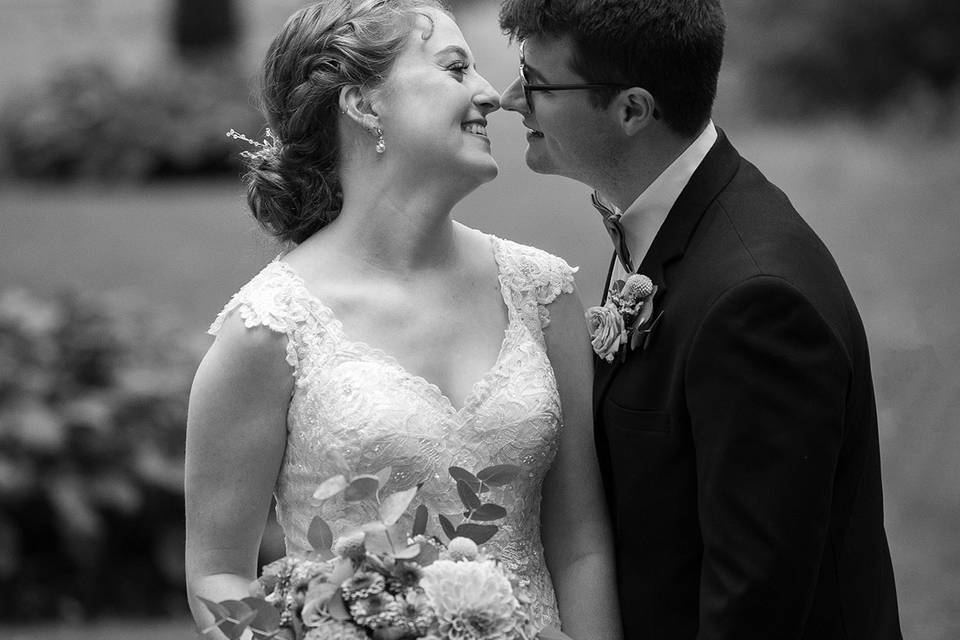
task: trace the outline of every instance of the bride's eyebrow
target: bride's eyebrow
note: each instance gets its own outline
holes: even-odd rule
[[[458,55],[468,62],[470,62],[470,57],[466,51],[461,47],[457,45],[451,45],[439,51],[435,54],[434,58],[439,58],[447,54],[454,54]]]

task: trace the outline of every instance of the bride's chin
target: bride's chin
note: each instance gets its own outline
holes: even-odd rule
[[[499,166],[498,164],[492,155],[488,155],[482,165],[478,166],[478,173],[482,178],[483,182],[487,182],[496,178],[499,173]]]

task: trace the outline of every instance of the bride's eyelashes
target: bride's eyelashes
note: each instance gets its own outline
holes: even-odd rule
[[[447,66],[446,70],[452,73],[456,77],[458,81],[462,81],[466,73],[469,69],[470,65],[463,61],[457,61]]]

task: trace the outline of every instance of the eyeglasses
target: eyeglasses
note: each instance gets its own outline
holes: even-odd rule
[[[519,78],[521,86],[524,92],[527,108],[531,111],[533,110],[531,93],[535,91],[553,91],[582,90],[606,88],[617,88],[624,89],[633,86],[628,84],[606,83],[553,84],[542,84],[530,83],[526,76],[526,68],[523,49],[524,43],[521,41],[519,49]]]

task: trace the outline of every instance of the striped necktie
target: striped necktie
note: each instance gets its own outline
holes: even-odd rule
[[[628,273],[633,273],[634,267],[631,261],[629,250],[627,246],[625,233],[620,219],[621,214],[614,211],[603,202],[600,199],[597,193],[592,193],[591,198],[593,205],[602,216],[604,225],[614,245],[615,250],[620,261]]]

